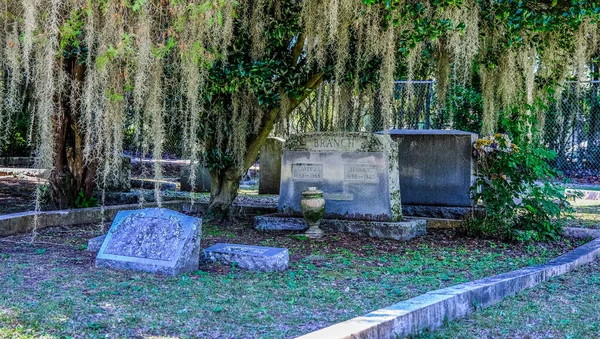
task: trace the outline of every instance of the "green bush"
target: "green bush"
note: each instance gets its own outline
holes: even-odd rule
[[[448,92],[445,103],[437,116],[434,117],[434,125],[438,128],[444,128],[448,125],[447,121],[452,121],[452,128],[458,130],[479,133],[482,127],[483,105],[483,99],[481,93],[473,87],[458,85],[451,86]]]
[[[573,212],[567,199],[563,187],[555,182],[560,173],[549,166],[549,162],[557,156],[555,152],[542,147],[533,130],[534,121],[504,119],[501,124],[503,132],[477,140],[474,151],[478,161],[477,185],[474,189],[474,199],[484,205],[485,213],[481,216],[467,222],[467,230],[472,234],[522,241],[555,239],[561,234],[562,228],[560,219],[563,214]]]

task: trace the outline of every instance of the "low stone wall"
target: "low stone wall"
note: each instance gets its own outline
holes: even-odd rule
[[[0,166],[17,167],[29,167],[33,166],[35,162],[35,158],[31,157],[0,157]]]
[[[96,223],[105,220],[110,223],[114,218],[118,211],[125,210],[131,210],[140,208],[140,204],[132,204],[128,205],[104,206],[104,214],[101,208],[91,208],[51,211],[42,211],[37,215],[38,219],[37,229],[39,230],[47,227],[58,226],[64,226],[91,223]],[[5,215],[0,215],[0,237],[8,236],[23,233],[27,233],[33,231],[36,212],[24,212]],[[168,201],[162,203],[162,206],[170,209],[181,210],[185,202],[179,201]],[[143,207],[157,207],[156,203],[143,204]]]

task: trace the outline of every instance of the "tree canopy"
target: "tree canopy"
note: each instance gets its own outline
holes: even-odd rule
[[[529,115],[556,98],[563,80],[571,77],[581,80],[589,78],[589,66],[599,54],[598,31],[600,3],[594,1],[430,0],[234,0],[4,0],[0,5],[0,28],[4,33],[0,40],[0,119],[0,140],[6,140],[17,114],[26,110],[32,116],[29,140],[36,148],[38,166],[54,169],[51,179],[55,199],[82,191],[89,195],[95,184],[102,186],[114,176],[122,155],[126,129],[130,128],[141,153],[161,159],[165,137],[174,125],[182,129],[186,156],[193,161],[207,161],[212,177],[211,208],[226,213],[236,193],[242,173],[254,162],[261,146],[276,125],[324,81],[332,82],[337,99],[333,110],[343,119],[345,101],[358,93],[381,103],[384,121],[389,120],[394,94],[394,79],[436,78],[440,100],[444,99],[449,82],[471,83],[476,77],[483,93],[484,117],[482,133],[495,131],[500,112],[516,108]],[[154,176],[161,178],[161,166],[156,164]],[[126,126],[126,116],[132,116],[133,126]],[[72,199],[60,203],[68,206]]]

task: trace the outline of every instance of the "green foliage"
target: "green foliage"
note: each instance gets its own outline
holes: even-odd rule
[[[452,129],[478,133],[481,131],[483,115],[483,99],[481,93],[473,87],[459,85],[455,85],[450,90],[446,99],[446,105],[442,109],[442,116],[447,119],[451,118],[453,122]]]
[[[84,192],[80,191],[77,196],[77,197],[75,201],[75,207],[78,208],[87,208],[99,206],[96,198],[92,196],[93,197],[86,198]]]
[[[476,142],[475,153],[478,159],[479,170],[476,181],[477,187],[474,196],[475,200],[483,203],[485,207],[484,215],[468,222],[467,230],[473,234],[522,241],[556,239],[561,233],[562,228],[559,220],[562,215],[572,211],[563,188],[554,182],[560,173],[554,170],[549,163],[557,154],[540,146],[539,141],[529,135],[528,130],[533,122],[533,118],[504,118],[501,124],[505,133],[500,133],[480,139]]]

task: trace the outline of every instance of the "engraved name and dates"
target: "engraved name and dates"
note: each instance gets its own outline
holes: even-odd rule
[[[379,170],[379,166],[375,165],[367,164],[346,164],[344,167],[344,180],[347,181],[361,183],[375,183],[375,184],[379,182],[379,178],[378,174]]]
[[[305,164],[300,163],[296,164],[292,164],[292,180],[318,180],[323,179],[323,164]]]
[[[352,183],[356,183],[375,184],[379,183],[379,172],[380,166],[372,164],[344,164],[344,181]],[[297,163],[292,165],[292,179],[297,181],[314,180],[319,180],[324,179],[323,172],[323,164],[307,163]]]

